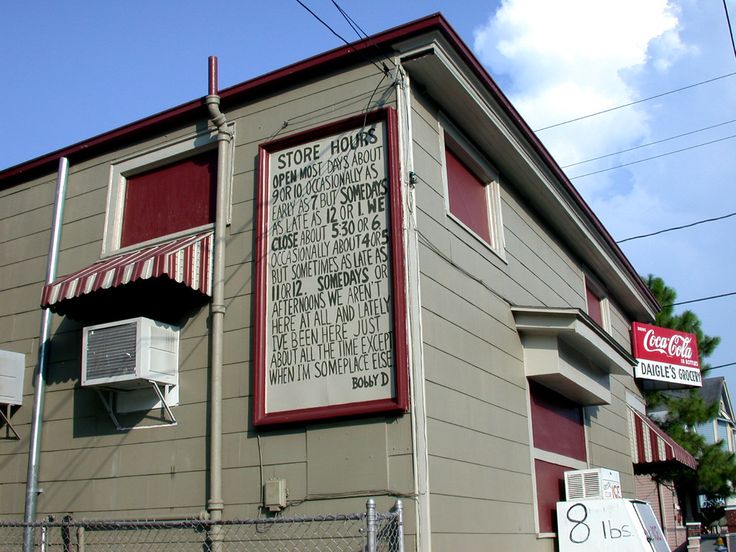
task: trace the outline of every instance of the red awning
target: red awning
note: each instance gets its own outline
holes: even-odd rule
[[[677,462],[693,469],[697,469],[698,463],[694,457],[668,435],[652,420],[644,414],[629,407],[629,421],[631,438],[632,455],[634,464],[649,464],[661,462]]]
[[[51,308],[60,302],[81,297],[96,291],[110,289],[137,281],[160,277],[164,277],[207,295],[211,295],[212,281],[212,265],[213,231],[184,237],[101,260],[83,269],[63,277],[44,287],[41,304],[42,308]]]

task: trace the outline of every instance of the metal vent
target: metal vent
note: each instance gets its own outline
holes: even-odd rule
[[[591,497],[599,497],[601,493],[601,489],[600,472],[596,471],[583,473],[583,488],[584,498]]]
[[[568,500],[584,499],[589,498],[600,498],[601,494],[600,479],[600,473],[596,470],[580,470],[566,473],[566,485]]]
[[[136,367],[136,355],[137,325],[134,321],[130,323],[98,328],[89,332],[87,339],[87,379],[92,380],[116,376],[135,375]]]
[[[566,486],[568,499],[578,499],[584,497],[585,493],[582,474],[567,475]]]

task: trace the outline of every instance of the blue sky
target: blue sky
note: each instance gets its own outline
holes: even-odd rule
[[[206,56],[218,55],[223,88],[343,44],[292,0],[272,0],[268,2],[171,0],[110,2],[41,0],[5,4],[0,19],[0,170],[207,94]],[[534,129],[736,71],[736,64],[721,0],[588,0],[422,1],[404,2],[343,0],[340,4],[369,35],[434,12],[443,13]],[[736,98],[736,76],[589,119],[538,133],[562,166],[712,126],[717,128],[565,169],[616,240],[736,211],[736,138]],[[655,273],[676,289],[681,301],[736,291],[736,217],[621,245],[640,274]],[[710,364],[736,363],[736,338],[732,313],[736,308],[736,296],[690,305],[702,319],[705,332],[723,339]],[[329,0],[303,0],[347,40],[357,38]],[[718,143],[585,177],[574,177],[714,140]],[[736,393],[735,366],[714,373],[728,376],[730,388]],[[736,0],[727,0],[732,19],[736,21]]]

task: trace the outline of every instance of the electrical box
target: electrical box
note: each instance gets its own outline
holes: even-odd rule
[[[565,482],[566,500],[595,499],[615,499],[622,498],[622,496],[619,472],[603,468],[595,468],[597,469],[574,470],[565,472]]]
[[[286,479],[270,479],[265,482],[264,497],[264,506],[273,512],[283,510],[287,505],[286,500],[287,498]]]
[[[82,386],[107,386],[119,389],[133,389],[148,386],[153,382],[165,385],[175,385],[177,381],[179,328],[146,318],[140,317],[131,319],[85,327],[83,331],[82,366]]]
[[[0,405],[21,405],[23,398],[23,390],[25,367],[25,354],[8,351],[0,350]]]

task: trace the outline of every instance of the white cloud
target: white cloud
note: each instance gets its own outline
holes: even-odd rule
[[[503,0],[497,11],[475,34],[475,50],[493,72],[512,76],[513,88],[510,94],[513,102],[534,129],[633,101],[639,94],[625,79],[648,65],[663,71],[686,50],[678,32],[678,9],[666,0],[559,0],[555,2],[540,0]],[[542,139],[562,165],[622,149],[645,139],[649,134],[647,113],[642,107],[617,112],[543,134]]]

